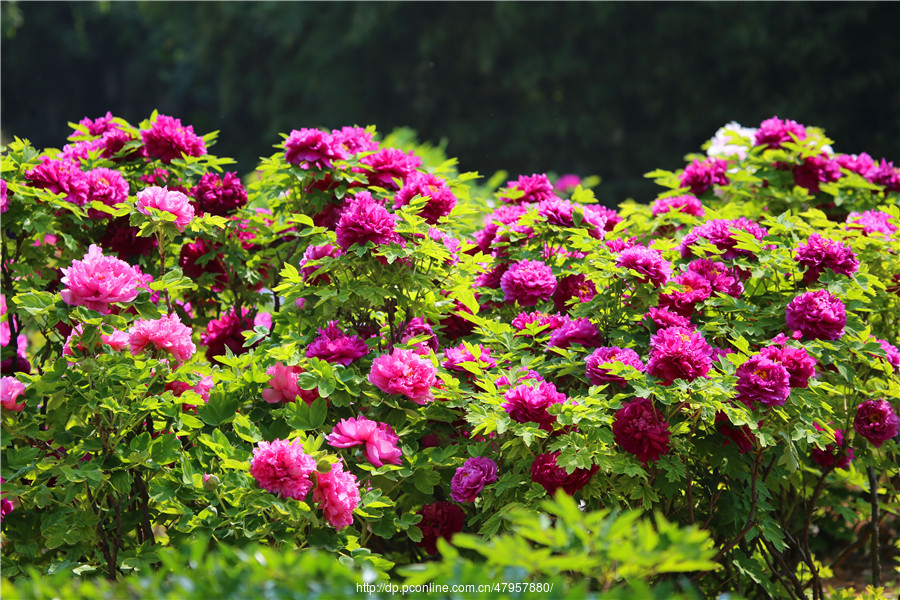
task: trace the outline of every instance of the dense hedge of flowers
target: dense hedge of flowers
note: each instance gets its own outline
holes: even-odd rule
[[[649,173],[664,189],[650,205],[627,201],[616,210],[598,205],[577,179],[534,174],[478,185],[437,150],[357,127],[294,130],[243,181],[209,150],[216,135],[200,136],[177,119],[156,113],[136,127],[111,115],[79,122],[63,149],[37,150],[18,138],[3,151],[2,212],[3,572],[11,578],[30,568],[116,574],[156,564],[159,548],[199,537],[239,545],[255,541],[328,550],[381,572],[425,559],[460,530],[489,539],[509,529],[510,513],[536,509],[558,489],[575,496],[583,510],[641,508],[705,531],[717,545],[716,570],[700,564],[694,581],[706,594],[732,589],[748,595],[801,596],[806,586],[821,596],[829,543],[845,541],[856,526],[896,513],[900,344],[900,170],[885,160],[836,153],[821,130],[773,117],[754,129],[728,124],[681,171]],[[810,539],[811,526],[829,535]]]

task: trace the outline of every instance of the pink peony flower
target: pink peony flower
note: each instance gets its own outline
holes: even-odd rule
[[[843,449],[844,443],[844,435],[843,431],[839,429],[834,429],[834,443],[827,444],[824,450],[814,446],[811,452],[811,456],[814,461],[824,469],[848,469],[851,461],[854,457],[854,449],[849,446]],[[824,429],[814,422],[814,426],[817,431],[824,431]]]
[[[60,293],[63,301],[72,306],[83,306],[107,315],[110,311],[110,304],[118,302],[130,302],[137,297],[138,276],[133,268],[127,263],[116,258],[104,256],[99,246],[91,245],[88,252],[81,261],[75,259],[70,267],[62,269],[63,276],[60,283],[65,287]]]
[[[645,315],[645,322],[652,321],[656,328],[663,329],[669,327],[693,328],[690,318],[682,316],[676,313],[670,311],[666,308],[651,307]]]
[[[326,436],[326,441],[332,446],[338,448],[347,448],[365,444],[366,455],[369,462],[376,467],[382,467],[385,463],[397,465],[402,465],[401,450],[398,446],[399,438],[391,426],[387,424],[373,421],[361,416],[354,418],[343,419],[333,428],[332,433]]]
[[[16,506],[16,500],[9,500],[5,498],[0,498],[0,521],[1,523],[3,518],[14,510]],[[0,476],[0,485],[6,481]],[[5,496],[5,491],[1,493]]]
[[[182,245],[178,260],[179,265],[185,275],[196,280],[208,273],[215,277],[209,286],[210,290],[217,293],[222,291],[227,287],[229,279],[223,258],[224,255],[221,244],[198,237],[193,240]]]
[[[294,402],[299,397],[310,406],[319,396],[317,389],[304,390],[298,386],[298,375],[305,371],[299,366],[286,366],[278,361],[275,365],[269,367],[265,373],[270,376],[269,385],[270,387],[262,391],[262,397],[269,404],[284,404]]]
[[[383,206],[373,199],[369,192],[361,191],[354,197],[343,211],[336,227],[337,243],[345,251],[355,244],[365,245],[368,241],[377,245],[395,243],[400,244],[403,240],[395,231],[395,225],[396,217],[388,212]]]
[[[440,218],[449,215],[456,203],[457,199],[445,181],[436,175],[413,171],[406,179],[402,187],[395,195],[394,209],[410,204],[413,198],[419,196],[426,198],[427,202],[418,214],[430,224],[436,224]]]
[[[32,187],[49,190],[53,194],[64,195],[67,201],[78,206],[83,206],[87,201],[90,191],[90,185],[86,175],[75,162],[66,159],[54,160],[43,156],[41,164],[25,172],[25,176],[31,183]]]
[[[492,459],[484,457],[472,457],[467,460],[462,467],[458,468],[451,481],[451,499],[456,502],[465,503],[474,502],[478,495],[485,486],[495,482],[498,478],[498,466]]]
[[[250,469],[250,474],[257,482],[260,488],[283,497],[303,501],[314,485],[310,476],[317,468],[316,460],[305,453],[299,440],[292,441],[276,439],[271,442],[261,441],[253,451]]]
[[[436,502],[424,506],[416,513],[423,517],[418,526],[423,534],[423,539],[416,544],[424,548],[428,554],[433,555],[437,553],[436,543],[438,538],[443,538],[449,541],[455,533],[462,531],[465,520],[465,513],[459,506],[448,502]]]
[[[891,404],[887,400],[882,399],[878,400],[867,400],[858,405],[856,415],[854,419],[854,428],[857,433],[866,439],[877,448],[881,446],[883,442],[896,436],[900,430],[900,421]]]
[[[532,306],[543,300],[551,298],[557,286],[557,282],[551,267],[540,261],[522,260],[512,265],[501,278],[500,284],[503,291],[505,301],[511,303],[515,302],[523,306]]]
[[[190,191],[196,202],[197,208],[203,213],[222,216],[228,215],[247,204],[248,199],[247,192],[236,172],[226,172],[223,178],[215,172],[208,172],[202,176],[197,185]]]
[[[616,443],[628,452],[635,455],[643,464],[656,461],[662,456],[668,453],[670,444],[669,423],[665,421],[661,412],[655,408],[650,400],[645,398],[638,398],[627,404],[616,412],[612,426],[613,435]]]
[[[0,293],[0,346],[7,346],[11,340],[11,331],[8,318],[6,317],[8,309],[5,295]]]
[[[306,356],[312,358],[318,358],[334,364],[339,364],[346,366],[369,353],[369,346],[357,336],[348,336],[341,331],[337,321],[330,321],[326,327],[318,329],[319,336],[307,347]]]
[[[206,145],[202,138],[195,134],[192,126],[183,126],[179,119],[164,115],[158,115],[157,119],[152,124],[150,130],[141,130],[141,136],[148,157],[158,159],[164,163],[169,163],[174,159],[181,159],[183,155],[198,157],[206,154]]]
[[[572,174],[564,174],[559,177],[554,184],[554,192],[568,193],[574,191],[576,187],[582,183],[582,179],[578,175]]]
[[[572,227],[574,224],[574,216],[576,205],[569,201],[553,196],[553,197],[540,201],[537,205],[538,214],[549,224],[564,227]]]
[[[332,145],[342,150],[345,155],[350,156],[365,152],[373,152],[379,150],[379,144],[373,138],[372,134],[361,127],[354,127],[346,126],[339,130],[332,130]]]
[[[152,186],[137,193],[136,209],[144,215],[150,215],[148,208],[153,208],[174,214],[176,218],[174,225],[182,233],[194,217],[194,209],[186,195],[177,191],[171,191],[164,187]]]
[[[549,414],[547,409],[553,404],[564,404],[567,399],[565,394],[559,393],[554,384],[541,381],[532,383],[525,383],[505,391],[503,407],[509,415],[512,420],[521,423],[533,422],[546,431],[551,431],[558,418],[554,415]]]
[[[181,381],[168,382],[165,386],[164,390],[172,391],[174,396],[179,397],[183,395],[186,391],[192,391],[199,395],[203,401],[208,403],[211,391],[214,386],[214,381],[212,376],[203,376],[196,384],[192,385],[189,383]],[[182,410],[196,412],[197,406],[192,404],[182,403]]]
[[[897,226],[890,222],[891,216],[887,213],[877,210],[869,210],[861,213],[857,212],[851,212],[846,219],[845,229],[861,229],[865,234],[870,235],[877,233],[882,234],[887,237],[891,237],[897,230]]]
[[[89,188],[87,202],[98,201],[108,206],[113,207],[127,200],[129,192],[129,185],[123,176],[117,171],[105,168],[97,168],[87,172],[86,177]],[[91,208],[89,215],[93,218],[109,218],[110,215]]]
[[[319,504],[328,522],[337,529],[341,529],[352,524],[353,520],[352,513],[361,501],[356,477],[352,473],[344,472],[341,462],[333,465],[328,473],[317,473],[317,485],[313,493],[313,500]]]
[[[841,167],[859,175],[865,177],[875,165],[875,163],[871,156],[864,152],[857,155],[841,154],[834,156],[834,161]]]
[[[303,128],[299,130],[293,130],[284,143],[285,153],[285,159],[288,163],[299,165],[305,169],[313,169],[333,168],[332,160],[343,159],[348,157],[341,145],[332,135],[316,129]]]
[[[360,163],[369,167],[367,174],[369,185],[381,187],[391,191],[398,191],[409,177],[422,163],[421,159],[414,155],[411,150],[408,154],[394,148],[384,148],[361,159]],[[395,180],[400,180],[399,186]]]
[[[751,430],[748,426],[736,427],[730,421],[725,412],[717,412],[715,419],[716,426],[718,433],[727,439],[723,442],[723,446],[733,443],[737,446],[740,453],[745,454],[753,449],[755,446],[756,439]]]
[[[786,368],[781,364],[757,354],[737,368],[736,375],[738,379],[736,384],[737,398],[751,408],[758,402],[767,406],[780,406],[784,405],[790,393],[790,376]]]
[[[618,267],[635,271],[639,274],[638,280],[643,283],[652,283],[655,287],[659,287],[666,283],[672,272],[671,265],[658,251],[642,246],[635,246],[621,250],[617,260]]]
[[[241,332],[250,330],[257,325],[257,320],[263,315],[256,315],[251,322],[249,308],[242,307],[240,318],[233,307],[227,312],[222,314],[218,319],[214,319],[207,323],[205,331],[200,336],[200,343],[208,347],[205,354],[210,363],[214,361],[216,356],[226,355],[226,348],[230,349],[233,354],[237,355],[247,352],[251,348],[244,345],[245,339]]]
[[[603,343],[602,336],[594,324],[586,317],[575,319],[574,320],[566,316],[562,325],[553,331],[548,341],[548,346],[552,347],[567,348],[574,344],[579,344],[585,347],[600,347]]]
[[[651,351],[647,367],[647,372],[652,375],[663,379],[663,385],[668,386],[672,384],[675,379],[683,379],[689,381],[706,376],[711,366],[711,356],[712,350],[700,333],[694,329],[683,327],[671,327],[660,330],[651,337]]]
[[[619,363],[630,366],[643,373],[645,367],[637,354],[633,349],[614,347],[601,347],[595,350],[586,360],[586,376],[593,385],[602,385],[608,383],[617,383],[624,388],[628,383],[626,379],[619,375],[614,375],[609,367],[601,366],[606,364]]]
[[[692,258],[691,246],[701,238],[705,239],[722,251],[721,258],[726,259],[736,258],[741,256],[754,257],[753,251],[736,248],[737,240],[733,235],[732,230],[736,229],[751,233],[756,239],[761,240],[766,237],[768,231],[753,221],[744,217],[740,217],[733,220],[716,219],[710,220],[692,229],[682,240],[680,244],[680,251],[683,258]]]
[[[426,340],[415,344],[416,351],[420,354],[428,354],[428,348],[436,352],[439,348],[438,340],[430,325],[419,316],[410,320],[406,326],[401,337],[401,342],[405,343],[418,337],[428,336]]]
[[[395,349],[392,353],[379,356],[373,362],[368,378],[369,382],[382,391],[388,394],[400,394],[419,404],[423,404],[434,400],[432,388],[437,385],[436,370],[431,362],[420,357],[413,350]]]
[[[515,226],[519,219],[528,212],[528,207],[521,205],[501,205],[490,215],[485,220],[485,224],[483,230],[475,234],[476,241],[480,249],[484,252],[488,252],[491,246],[496,239],[498,231],[502,229],[509,229],[526,235],[532,230],[521,227]]]
[[[694,160],[691,165],[687,166],[684,170],[680,178],[680,187],[685,188],[689,188],[691,194],[698,197],[712,187],[718,185],[728,185],[729,181],[726,174],[728,167],[727,161],[715,158],[709,158],[703,161]]]
[[[304,282],[308,282],[311,285],[329,284],[331,280],[328,275],[322,275],[316,276],[315,272],[321,268],[317,265],[308,264],[329,257],[333,258],[342,255],[343,251],[329,244],[318,246],[308,246],[304,252],[303,258],[300,263],[300,269]]]
[[[885,353],[887,362],[891,365],[896,372],[900,373],[900,349],[886,341],[875,338]]]
[[[696,306],[710,297],[712,290],[710,282],[703,276],[693,271],[689,270],[676,276],[673,282],[684,288],[678,291],[661,294],[659,298],[659,306],[684,317],[690,318],[693,314]]]
[[[17,403],[16,399],[25,392],[25,385],[13,376],[5,376],[0,379],[0,404],[2,408],[16,412],[20,412],[27,406],[24,402],[21,404]]]
[[[782,364],[789,374],[791,388],[806,388],[810,378],[815,377],[816,360],[803,348],[795,348],[787,345],[787,339],[782,333],[772,340],[774,345],[763,348],[760,352],[761,356],[778,363]]]
[[[803,278],[804,285],[810,285],[818,281],[821,273],[825,269],[829,269],[837,274],[851,276],[859,269],[859,262],[856,255],[851,248],[840,242],[825,238],[814,232],[809,238],[806,244],[801,244],[795,254],[795,259],[799,265],[806,268]]]
[[[440,364],[446,369],[469,374],[469,371],[462,365],[469,362],[474,363],[477,368],[484,370],[496,367],[498,363],[490,356],[490,348],[484,346],[478,343],[474,346],[478,351],[478,357],[461,342],[457,347],[449,347],[444,350],[444,361]]]
[[[744,287],[736,270],[728,268],[724,263],[715,261],[708,259],[697,259],[688,264],[688,269],[706,278],[710,284],[712,292],[718,292],[738,297],[743,293]]]
[[[129,336],[126,332],[115,330],[112,334],[108,335],[101,332],[101,344],[108,346],[115,351],[121,351],[129,347]],[[80,340],[76,343],[74,339],[82,337],[82,326],[79,324],[74,327],[64,343],[62,354],[65,356],[75,356],[74,348],[84,353],[85,349]],[[73,349],[73,343],[75,344]]]
[[[180,319],[177,314],[165,315],[159,320],[139,320],[135,322],[129,331],[129,343],[132,354],[137,355],[144,351],[150,345],[154,350],[169,352],[179,364],[189,360],[197,350],[191,339],[192,333],[191,328],[181,323]]]
[[[564,322],[564,318],[559,313],[552,315],[538,311],[528,313],[524,312],[519,313],[510,324],[517,330],[522,331],[526,329],[530,324],[537,323],[544,328],[545,333],[553,330],[561,326]]]
[[[846,323],[846,312],[845,307],[841,300],[826,290],[817,290],[800,294],[791,301],[786,309],[786,325],[792,330],[800,332],[804,337],[823,340],[836,340],[843,336]]]
[[[0,178],[0,214],[7,212],[9,208],[8,190],[8,186],[6,181]]]
[[[118,126],[112,122],[114,117],[111,112],[108,111],[105,116],[92,119],[85,117],[79,122],[79,125],[86,127],[90,136],[98,136]],[[71,135],[69,139],[72,139]]]
[[[823,154],[814,156],[805,157],[802,163],[791,167],[795,185],[805,188],[812,194],[820,193],[820,183],[831,183],[837,181],[842,176],[839,163],[831,159],[828,155]]]
[[[583,488],[600,467],[594,465],[589,469],[574,469],[570,474],[556,463],[560,452],[539,454],[532,463],[531,470],[532,481],[537,483],[544,487],[548,494],[552,495],[561,487],[568,495],[574,495],[577,491]]]
[[[806,139],[806,131],[804,126],[792,120],[787,119],[782,120],[775,116],[762,122],[756,133],[754,141],[754,145],[767,145],[768,148],[772,149],[781,147],[784,142],[801,141]]]
[[[560,312],[565,312],[572,300],[576,300],[580,303],[589,302],[596,294],[596,287],[592,281],[582,274],[573,274],[566,276],[559,280],[557,287],[552,297],[556,310]]]
[[[883,159],[879,162],[874,164],[865,176],[870,182],[885,188],[885,195],[889,192],[900,193],[900,167],[895,167],[893,163]]]
[[[660,198],[656,199],[651,206],[652,213],[654,217],[658,217],[663,214],[671,212],[686,214],[698,217],[704,216],[705,212],[701,203],[694,195],[681,195],[679,196]]]
[[[555,196],[553,186],[546,174],[534,174],[530,176],[521,176],[515,181],[508,181],[507,186],[510,192],[519,197],[508,197],[500,196],[503,202],[516,204],[537,203],[543,200],[547,200]]]

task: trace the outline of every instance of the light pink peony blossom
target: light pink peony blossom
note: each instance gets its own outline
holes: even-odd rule
[[[279,361],[275,365],[269,367],[265,373],[271,377],[269,381],[270,387],[262,391],[262,398],[269,404],[288,403],[295,402],[298,396],[310,406],[319,396],[317,390],[303,390],[298,384],[298,375],[305,371],[299,366],[286,366]]]
[[[318,483],[313,493],[313,498],[315,502],[319,503],[328,522],[337,529],[341,529],[352,524],[353,519],[352,514],[360,501],[360,497],[357,479],[352,473],[344,472],[342,463],[332,464],[331,470],[327,473],[318,473],[317,477]]]
[[[151,186],[137,193],[137,200],[136,207],[138,211],[146,215],[150,214],[147,208],[153,208],[174,214],[176,218],[174,224],[180,232],[184,231],[194,216],[194,209],[186,195],[177,191],[170,191],[165,187]]]
[[[99,246],[91,245],[88,252],[81,261],[75,260],[70,267],[62,269],[63,276],[61,283],[65,288],[60,292],[63,302],[73,306],[83,306],[107,315],[110,311],[109,305],[116,302],[130,302],[137,297],[138,276],[132,266],[117,258],[104,256]]]
[[[402,452],[398,446],[399,438],[390,425],[370,420],[361,416],[354,418],[343,419],[333,428],[332,433],[325,437],[330,446],[338,448],[347,448],[365,444],[366,455],[369,462],[376,467],[380,467],[387,463],[397,465],[402,464]]]
[[[292,441],[276,439],[271,442],[261,441],[253,451],[250,469],[250,474],[257,482],[260,488],[283,497],[302,501],[315,485],[310,476],[316,469],[317,464],[315,459],[304,452],[301,443],[297,440]]]
[[[419,404],[423,404],[434,400],[432,388],[437,385],[436,370],[431,362],[420,357],[413,350],[395,349],[392,353],[379,356],[373,362],[368,378],[369,382],[385,393],[392,394],[400,394]]]
[[[10,376],[0,377],[0,404],[2,408],[16,412],[21,412],[26,406],[24,403],[20,404],[16,402],[16,399],[25,392],[25,385],[14,377]]]
[[[196,351],[196,347],[191,338],[192,334],[191,328],[181,323],[180,319],[176,314],[166,315],[157,320],[138,320],[129,331],[129,343],[131,352],[136,356],[150,346],[157,350],[170,353],[179,364],[190,359]]]

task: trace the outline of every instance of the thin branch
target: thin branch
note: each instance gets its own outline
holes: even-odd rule
[[[872,532],[871,547],[873,576],[873,586],[877,588],[880,584],[880,568],[879,545],[880,541],[879,526],[879,514],[878,483],[874,468],[871,464],[867,469],[871,493],[872,517]]]

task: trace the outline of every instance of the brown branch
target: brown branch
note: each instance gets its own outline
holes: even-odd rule
[[[761,538],[764,545],[771,556],[777,561],[792,584],[794,588],[795,597],[804,598],[805,594],[802,586],[790,566],[786,564],[782,556],[776,552],[771,543],[763,538]]]

